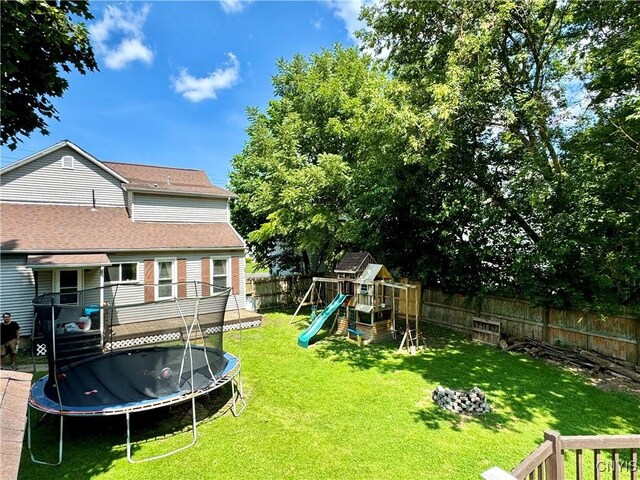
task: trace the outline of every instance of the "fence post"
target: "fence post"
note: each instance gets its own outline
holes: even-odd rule
[[[544,434],[544,439],[552,442],[552,455],[546,460],[546,471],[548,480],[564,480],[564,460],[561,441],[561,435],[559,432],[552,430],[547,430]]]
[[[549,331],[548,327],[550,319],[551,313],[551,308],[548,304],[544,306],[543,325],[543,336],[542,341],[548,343],[549,343]]]

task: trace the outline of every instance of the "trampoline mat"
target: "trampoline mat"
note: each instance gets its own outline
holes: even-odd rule
[[[208,348],[194,347],[189,351],[180,346],[174,347],[159,347],[120,351],[97,356],[59,369],[57,376],[61,399],[60,403],[65,406],[78,407],[101,408],[159,399],[192,390],[191,365],[193,365],[193,390],[197,391],[210,386],[225,369],[229,361],[221,350]],[[44,393],[49,399],[58,402],[55,384],[50,378],[44,388]],[[181,365],[184,360],[181,376]]]

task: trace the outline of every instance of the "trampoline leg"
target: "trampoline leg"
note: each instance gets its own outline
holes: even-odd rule
[[[231,383],[232,391],[232,405],[231,409],[234,416],[238,416],[245,410],[247,406],[244,395],[243,390],[243,386],[241,373],[239,372],[237,377],[233,379]],[[237,406],[237,402],[238,398],[243,406],[238,411]]]
[[[130,431],[130,412],[126,412],[127,434],[127,444],[126,448],[127,452],[127,459],[130,463],[135,464],[155,460],[169,456],[189,448],[195,444],[197,440],[197,424],[196,420],[195,397],[192,397],[192,440],[189,444],[169,452],[159,455],[138,460],[133,460],[131,453],[131,445],[132,447]]]
[[[31,413],[30,415],[31,408],[29,405],[27,408],[27,444],[31,459],[34,463],[43,465],[54,466],[58,466],[62,463],[63,453],[63,422],[64,416],[60,414],[59,435],[59,444],[58,463],[52,463],[36,459],[34,455],[32,450],[31,439]]]

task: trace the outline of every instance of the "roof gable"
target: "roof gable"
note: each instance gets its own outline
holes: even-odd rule
[[[21,167],[58,150],[67,147],[94,164],[123,183],[128,183],[127,179],[76,145],[68,140],[64,140],[54,145],[29,156],[21,160],[1,169],[0,174],[5,174]]]
[[[371,263],[366,268],[358,280],[358,282],[363,283],[370,283],[377,280],[394,280],[384,265]]]
[[[375,261],[371,255],[367,252],[347,252],[341,260],[335,267],[334,272],[341,273],[353,273],[362,272],[369,263],[375,263]]]

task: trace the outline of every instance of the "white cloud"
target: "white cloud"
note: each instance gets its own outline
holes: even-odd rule
[[[229,60],[223,68],[219,68],[207,76],[199,78],[193,76],[188,73],[186,69],[182,69],[178,77],[172,79],[174,91],[181,94],[186,99],[193,102],[199,102],[208,99],[217,99],[217,91],[229,88],[238,83],[239,79],[239,71],[240,65],[236,56],[232,53],[228,53]]]
[[[229,13],[229,14],[242,12],[241,11],[249,4],[254,0],[220,0],[221,6],[225,13]]]
[[[92,42],[97,54],[103,56],[107,68],[120,69],[135,61],[140,61],[147,64],[151,64],[154,57],[152,50],[144,43],[143,27],[150,9],[150,5],[146,4],[138,11],[134,11],[130,5],[120,8],[114,5],[108,5],[103,12],[102,19],[89,26]],[[119,40],[111,41],[112,37],[118,36]]]
[[[333,12],[335,17],[342,20],[350,37],[358,46],[362,47],[360,40],[356,37],[355,33],[360,30],[368,30],[367,24],[359,19],[360,13],[363,6],[369,7],[378,4],[380,0],[322,0]],[[389,52],[385,49],[378,54],[368,47],[363,50],[366,54],[379,59],[383,59],[387,57]]]
[[[343,21],[350,37],[357,42],[355,35],[355,32],[365,27],[365,23],[359,19],[361,9],[364,4],[369,4],[373,3],[372,1],[360,0],[325,0],[329,7],[334,13],[335,16]]]

